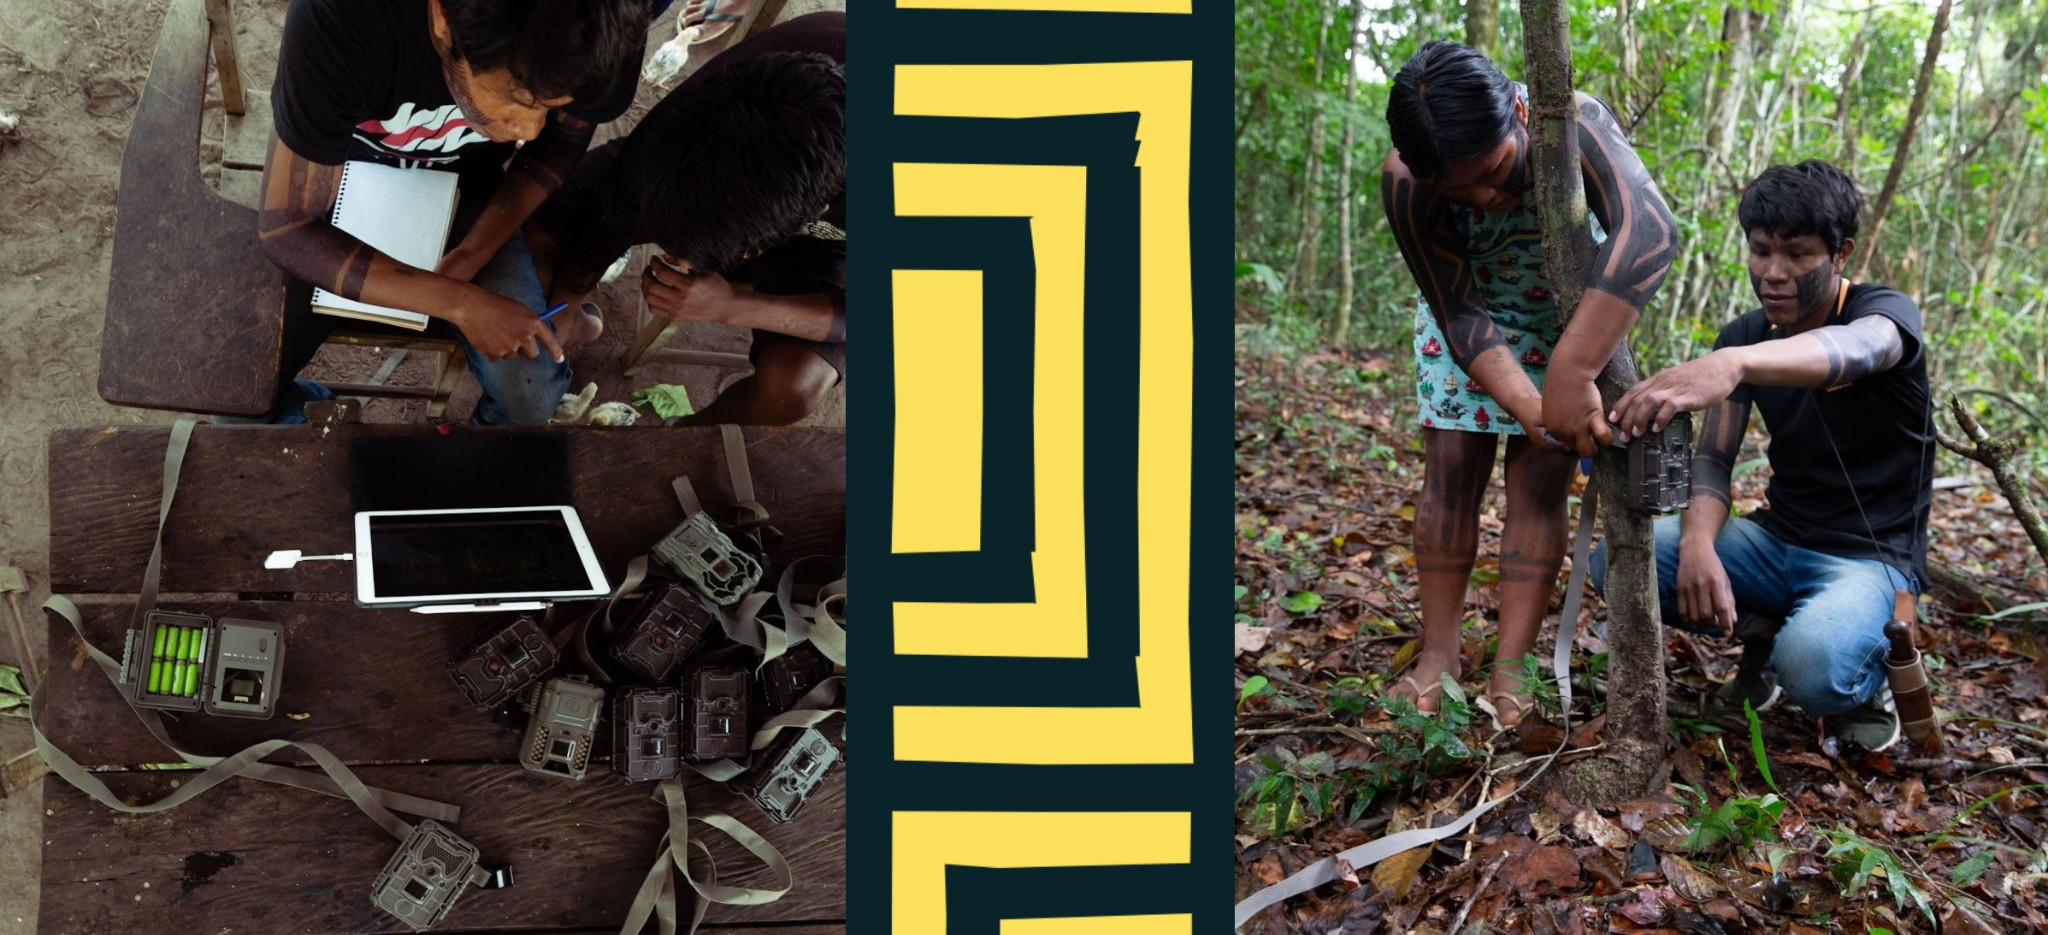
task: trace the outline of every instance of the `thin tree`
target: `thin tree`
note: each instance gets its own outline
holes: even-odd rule
[[[1862,241],[1862,258],[1856,278],[1864,279],[1870,267],[1874,250],[1891,202],[1897,191],[1933,81],[1936,64],[1951,12],[1952,0],[1942,0],[1929,36],[1907,117],[1879,195],[1873,203],[1868,231]]]
[[[1665,676],[1661,624],[1657,610],[1650,522],[1626,509],[1626,462],[1622,452],[1609,448],[1595,474],[1603,509],[1608,560],[1605,596],[1608,608],[1609,683],[1606,734],[1607,753],[1599,760],[1584,764],[1566,779],[1574,802],[1614,802],[1643,796],[1666,757]],[[1582,184],[1566,12],[1562,0],[1522,0],[1525,56],[1529,77],[1536,200],[1541,218],[1545,265],[1562,316],[1568,322],[1583,292],[1583,271],[1591,265],[1594,254]],[[1596,382],[1606,406],[1614,406],[1622,392],[1639,380],[1632,356],[1625,341]]]
[[[1297,300],[1303,299],[1317,274],[1320,218],[1319,180],[1325,123],[1322,90],[1323,62],[1330,18],[1319,2],[1316,51],[1313,66],[1313,77],[1308,94],[1311,122],[1303,176],[1304,180],[1297,217],[1301,221],[1287,284],[1290,294]]]
[[[1351,185],[1355,111],[1357,98],[1359,39],[1364,9],[1362,0],[1352,0],[1348,50],[1345,60],[1346,74],[1345,109],[1342,123],[1338,195],[1339,213],[1341,286],[1333,338],[1335,345],[1341,349],[1348,344],[1355,291],[1355,277],[1352,261],[1353,234]]]
[[[1498,0],[1466,0],[1466,44],[1492,60],[1497,57],[1497,37],[1499,29]]]

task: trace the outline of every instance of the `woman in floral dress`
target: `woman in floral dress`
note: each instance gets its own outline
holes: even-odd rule
[[[1423,632],[1413,668],[1394,688],[1426,711],[1435,711],[1443,676],[1459,677],[1463,600],[1476,557],[1481,506],[1501,436],[1506,435],[1506,510],[1500,557],[1500,629],[1486,699],[1502,727],[1518,723],[1530,704],[1517,662],[1532,650],[1565,550],[1565,500],[1576,453],[1589,455],[1613,439],[1593,382],[1660,284],[1676,251],[1672,215],[1611,111],[1597,99],[1579,93],[1575,115],[1586,197],[1600,249],[1584,274],[1585,292],[1569,328],[1559,328],[1557,305],[1543,267],[1540,223],[1527,196],[1533,179],[1527,93],[1480,53],[1453,42],[1426,43],[1395,77],[1386,113],[1394,148],[1383,164],[1382,197],[1395,237],[1423,296],[1413,325],[1420,422],[1425,444],[1425,483],[1414,520]]]

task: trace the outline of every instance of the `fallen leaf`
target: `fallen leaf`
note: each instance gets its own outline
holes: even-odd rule
[[[1405,896],[1409,888],[1433,851],[1430,846],[1425,845],[1389,856],[1375,865],[1370,878],[1376,891],[1387,893],[1390,900],[1398,901]]]
[[[1268,627],[1237,624],[1235,628],[1236,652],[1240,654],[1261,652],[1267,645],[1272,629]]]
[[[1559,837],[1562,820],[1558,814],[1546,808],[1538,808],[1528,815],[1535,833],[1536,840],[1540,843],[1550,843]]]
[[[1338,880],[1347,892],[1355,890],[1362,886],[1355,869],[1349,861],[1339,857],[1334,860]]]
[[[1575,838],[1607,848],[1617,850],[1629,846],[1629,838],[1621,827],[1590,809],[1582,809],[1573,816],[1570,826]]]
[[[1502,864],[1498,876],[1514,888],[1525,901],[1540,895],[1563,893],[1576,887],[1580,878],[1580,865],[1567,848],[1556,846],[1538,846],[1519,858],[1511,859]]]
[[[1665,905],[1675,897],[1670,889],[1661,887],[1644,887],[1634,892],[1635,899],[1615,906],[1614,911],[1638,925],[1649,926],[1662,924],[1669,915]]]
[[[1699,870],[1687,860],[1676,855],[1667,854],[1660,860],[1660,868],[1674,891],[1695,902],[1705,902],[1726,889],[1717,880]]]
[[[1284,880],[1285,876],[1277,853],[1269,853],[1254,864],[1254,872],[1266,886],[1276,885]]]
[[[1646,840],[1638,840],[1630,851],[1626,870],[1630,880],[1641,880],[1655,878],[1659,873],[1656,853],[1652,845]]]
[[[1994,745],[1986,748],[1984,752],[1993,763],[2001,765],[2011,765],[2017,761],[2012,747],[2000,745]]]
[[[1684,813],[1684,808],[1678,804],[1667,799],[1657,798],[1650,798],[1627,801],[1616,805],[1618,823],[1626,830],[1640,834],[1649,822],[1660,817]]]
[[[1951,905],[1941,920],[1941,931],[1949,935],[1996,935],[1996,931],[1975,914],[1959,905]]]

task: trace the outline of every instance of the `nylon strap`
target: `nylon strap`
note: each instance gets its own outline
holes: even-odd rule
[[[672,865],[700,898],[694,902],[691,921],[684,934],[694,935],[709,903],[732,905],[764,905],[781,899],[795,882],[788,863],[774,846],[736,818],[719,811],[707,811],[693,817],[688,812],[682,779],[676,777],[663,782],[656,793],[668,809],[669,827],[657,849],[655,862],[629,910],[620,935],[637,935],[651,915],[655,917],[662,935],[674,935],[677,891],[669,870]],[[753,888],[724,885],[717,881],[715,863],[710,863],[709,848],[689,836],[688,823],[693,820],[724,833],[763,862],[780,882],[771,888]],[[688,858],[691,845],[704,852],[709,870],[702,879],[690,868]]]
[[[750,514],[752,523],[765,522],[770,516],[765,507],[756,500],[744,438],[739,425],[723,424],[719,426],[722,436],[727,467],[734,494],[737,509]]]
[[[1568,665],[1576,627],[1576,619],[1597,499],[1595,478],[1590,478],[1579,511],[1580,526],[1574,546],[1572,571],[1553,659],[1553,664],[1563,709],[1564,726],[1557,749],[1526,779],[1505,795],[1479,803],[1449,824],[1427,829],[1412,829],[1387,835],[1316,862],[1280,882],[1252,894],[1235,906],[1233,929],[1240,929],[1263,909],[1337,878],[1337,863],[1342,860],[1355,870],[1377,863],[1385,858],[1456,835],[1494,808],[1532,786],[1558,759],[1569,742],[1571,693]]]
[[[146,806],[130,806],[54,744],[41,732],[39,715],[43,694],[41,685],[30,701],[31,725],[39,753],[57,775],[110,808],[129,813],[155,812],[174,807],[236,774],[351,800],[377,823],[402,840],[410,834],[411,826],[391,813],[395,809],[453,824],[459,819],[460,808],[444,803],[366,786],[335,756],[316,744],[277,740],[261,742],[225,759],[186,752],[170,738],[157,712],[135,706],[119,684],[119,664],[88,640],[76,604],[61,595],[53,595],[41,606],[65,619],[124,702],[156,740],[188,764],[206,768],[201,775],[185,782],[170,796]],[[172,426],[165,457],[158,527],[131,621],[131,628],[140,629],[158,594],[163,551],[162,536],[181,475],[183,461],[196,421],[182,418]],[[325,776],[296,768],[259,762],[262,757],[288,746],[305,752],[326,772]]]
[[[820,555],[805,557],[789,564],[779,578],[775,596],[782,612],[791,647],[809,641],[836,665],[845,666],[845,636],[843,628],[831,615],[829,608],[835,604],[844,605],[847,581],[843,576],[821,588],[813,605],[797,605],[793,601],[796,568],[810,562],[828,557]]]

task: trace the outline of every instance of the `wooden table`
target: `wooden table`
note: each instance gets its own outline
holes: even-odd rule
[[[464,810],[455,830],[480,848],[487,864],[512,863],[518,881],[511,889],[470,891],[437,929],[530,932],[615,932],[653,859],[666,820],[649,784],[622,784],[599,765],[583,783],[535,777],[515,764],[519,732],[471,709],[442,668],[464,645],[507,622],[507,615],[430,616],[354,607],[349,563],[309,562],[287,571],[265,571],[261,559],[276,547],[321,554],[351,550],[345,447],[353,436],[427,431],[414,427],[317,424],[300,427],[198,427],[167,528],[160,606],[281,623],[288,648],[277,717],[266,721],[187,715],[170,726],[175,739],[193,753],[227,754],[258,740],[278,737],[322,743],[372,785],[456,803]],[[172,811],[138,817],[112,812],[53,776],[46,787],[40,932],[404,932],[403,924],[370,904],[370,886],[397,843],[344,800],[237,778]],[[117,657],[154,532],[167,428],[55,430],[49,440],[52,589],[79,600],[91,641]],[[733,501],[716,429],[570,428],[577,505],[610,577],[682,519],[668,482],[687,473],[710,510]],[[786,935],[844,931],[844,772],[833,775],[793,823],[777,825],[735,794],[697,777],[687,786],[692,809],[720,809],[748,823],[784,852],[797,883],[778,903],[753,907],[711,905],[706,923]],[[142,770],[176,758],[148,736],[61,619],[52,618],[45,728],[52,740],[133,801],[156,800],[189,773]],[[786,537],[773,561],[844,548],[844,433],[829,429],[749,429],[748,448],[757,493]],[[711,834],[723,882],[765,886],[768,874],[730,840]]]

